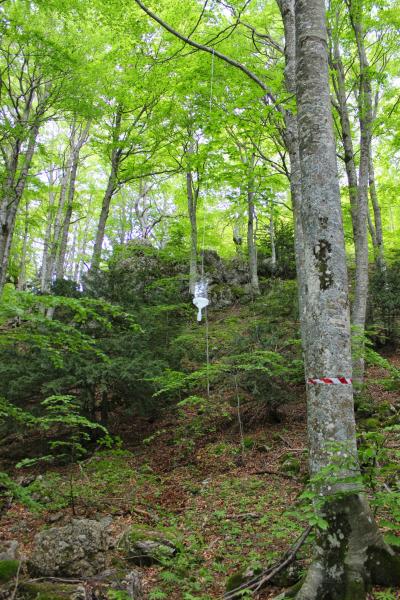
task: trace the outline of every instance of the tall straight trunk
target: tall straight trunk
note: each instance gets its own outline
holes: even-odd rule
[[[291,198],[293,209],[295,237],[295,252],[300,320],[301,328],[303,321],[302,315],[304,310],[303,299],[305,294],[304,261],[304,237],[301,216],[302,195],[301,180],[301,170],[299,148],[299,140],[297,116],[292,110],[286,110],[284,114],[285,128],[282,135],[290,158],[290,184]],[[292,96],[296,96],[296,44],[294,0],[277,0],[278,6],[280,10],[284,27],[285,41],[284,53],[285,57],[285,86],[288,93]]]
[[[317,532],[315,544],[315,559],[297,596],[297,600],[360,600],[365,598],[367,585],[387,577],[391,581],[400,581],[399,559],[383,541],[365,498],[360,491],[352,386],[348,382],[352,369],[348,287],[339,184],[336,162],[336,151],[331,112],[324,0],[295,0],[297,103],[302,195],[300,214],[304,236],[304,270],[300,273],[304,281],[301,318],[307,394],[308,428],[311,476],[320,480],[314,483],[316,496],[322,504],[319,510],[326,522],[327,530]],[[311,381],[322,378],[346,378],[334,385]],[[333,469],[331,478],[323,469]],[[382,568],[385,562],[390,565],[389,570]]]
[[[51,283],[48,264],[50,259],[51,245],[52,244],[51,239],[53,224],[53,212],[55,201],[55,194],[54,187],[55,181],[53,168],[51,169],[49,175],[49,205],[47,215],[46,228],[44,238],[41,269],[40,289],[42,293],[46,293],[49,291]]]
[[[74,267],[76,262],[76,256],[78,248],[78,237],[79,223],[76,223],[73,229],[72,239],[69,251],[65,259],[65,270],[67,277],[73,279],[75,270]]]
[[[17,140],[12,151],[12,156],[5,179],[5,184],[2,189],[3,194],[0,200],[0,296],[6,280],[11,248],[14,233],[16,217],[21,199],[24,192],[36,145],[39,128],[39,123],[38,121],[33,124],[29,135],[27,147],[25,152],[22,156],[20,150],[22,141]],[[18,171],[18,166],[19,162],[23,162],[20,171]]]
[[[189,290],[191,294],[194,294],[196,281],[198,274],[197,266],[198,256],[197,257],[198,249],[198,240],[197,217],[197,204],[199,191],[198,187],[194,185],[193,175],[192,171],[189,170],[186,174],[187,204],[188,202],[188,213],[190,225],[190,246],[189,269]]]
[[[65,271],[65,260],[68,242],[68,237],[73,209],[73,205],[75,196],[76,182],[77,174],[79,163],[80,152],[88,137],[90,124],[89,120],[83,128],[82,126],[77,138],[76,123],[73,124],[71,134],[71,164],[69,176],[69,182],[66,206],[61,232],[55,274],[57,279],[63,279]]]
[[[83,262],[83,257],[85,254],[87,244],[89,239],[90,219],[89,217],[93,200],[93,196],[90,196],[88,201],[87,208],[88,216],[85,221],[82,238],[78,246],[77,254],[77,258],[75,263],[75,267],[73,275],[73,278],[76,283],[80,283],[82,279],[82,273],[84,261]]]
[[[113,145],[111,153],[111,167],[107,185],[103,198],[101,210],[97,228],[90,270],[95,270],[99,268],[103,243],[104,241],[106,225],[110,209],[111,200],[118,187],[118,176],[120,165],[122,150],[118,143],[121,130],[122,116],[122,106],[118,106],[115,114],[115,118],[113,128]]]
[[[270,203],[270,211],[269,228],[269,232],[271,248],[271,266],[273,273],[276,269],[277,261],[276,251],[275,234],[274,206],[273,200],[271,196]]]
[[[111,200],[117,188],[117,169],[115,165],[112,165],[111,172],[109,176],[107,187],[103,197],[101,210],[96,232],[96,234],[93,252],[91,264],[91,269],[97,269],[99,266],[101,258],[101,253],[105,235],[105,229],[110,209]]]
[[[29,235],[29,203],[27,200],[25,209],[24,228],[23,239],[21,251],[21,256],[20,260],[18,280],[17,287],[18,290],[24,290],[26,283],[27,250]]]
[[[341,135],[344,152],[344,160],[348,184],[348,188],[351,212],[354,244],[356,255],[359,251],[358,246],[357,226],[358,204],[358,180],[355,156],[353,144],[349,112],[348,108],[345,78],[345,72],[342,61],[340,49],[339,41],[336,37],[333,43],[333,59],[332,64],[336,77],[333,81],[338,104],[338,109],[341,128]]]
[[[374,232],[373,241],[375,262],[381,273],[385,274],[386,270],[386,263],[384,253],[384,248],[383,231],[381,213],[376,187],[375,174],[372,153],[372,149],[370,146],[369,165],[369,188],[370,198],[373,210],[374,218],[374,226],[373,228]]]
[[[355,337],[353,347],[354,358],[353,365],[353,373],[355,381],[359,384],[363,384],[365,366],[364,351],[364,340],[369,278],[368,269],[369,260],[368,239],[368,202],[369,180],[369,169],[371,149],[371,133],[373,118],[373,102],[368,60],[364,43],[364,36],[361,19],[361,5],[354,6],[350,3],[350,19],[356,40],[360,69],[360,85],[358,99],[358,104],[360,131],[360,156],[358,182],[357,215],[355,233],[356,237],[355,241],[358,251],[356,255],[355,288],[354,301],[352,311],[352,323],[355,328]]]
[[[52,228],[51,241],[51,247],[49,257],[47,261],[47,272],[45,275],[45,279],[48,283],[49,289],[55,277],[56,263],[61,241],[65,209],[71,165],[71,156],[68,156],[65,160],[60,185],[59,198],[56,212]]]
[[[254,186],[254,176],[255,156],[253,152],[248,162],[247,198],[247,215],[248,219],[247,224],[247,237],[248,259],[250,282],[252,292],[257,295],[260,293],[258,276],[257,253],[254,222],[255,221]]]

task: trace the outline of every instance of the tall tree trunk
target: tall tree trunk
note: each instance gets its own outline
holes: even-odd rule
[[[71,167],[71,154],[64,161],[62,176],[60,184],[59,200],[58,201],[57,209],[54,220],[52,230],[50,255],[47,261],[47,272],[45,276],[49,289],[55,277],[56,273],[56,263],[59,252],[61,241],[64,217],[65,207],[68,189],[68,185]]]
[[[53,212],[55,201],[55,193],[54,189],[55,181],[53,168],[51,169],[49,175],[49,204],[47,214],[46,228],[44,238],[41,269],[40,287],[41,293],[46,293],[49,291],[51,282],[48,264],[50,260],[50,255],[52,244],[51,238],[53,226]]]
[[[358,98],[358,105],[360,129],[360,155],[358,184],[356,231],[356,238],[355,242],[358,250],[356,257],[355,288],[354,301],[352,311],[352,323],[355,328],[355,334],[353,346],[353,378],[358,385],[363,384],[365,366],[364,351],[364,340],[369,278],[368,273],[368,212],[369,170],[371,147],[371,133],[373,117],[373,105],[369,66],[364,43],[364,35],[362,25],[362,9],[359,1],[349,2],[349,9],[350,19],[356,40],[360,69],[360,86]]]
[[[122,106],[118,106],[115,115],[113,130],[113,145],[111,153],[111,168],[105,193],[103,198],[101,210],[97,228],[93,252],[90,269],[93,271],[99,268],[101,257],[102,247],[105,235],[105,229],[110,209],[111,200],[118,187],[118,176],[120,165],[122,150],[118,143],[121,130],[122,117],[123,111]]]
[[[25,289],[26,282],[27,250],[29,235],[29,202],[27,201],[25,206],[24,227],[23,240],[22,244],[18,278],[17,289],[21,291]]]
[[[2,189],[3,194],[0,200],[0,296],[6,280],[11,248],[14,232],[16,217],[19,206],[26,184],[33,157],[39,130],[39,123],[35,122],[32,126],[29,136],[27,148],[25,152],[22,156],[22,166],[18,173],[18,166],[21,156],[20,152],[21,140],[16,141],[12,152],[12,156],[5,179],[5,184]]]
[[[274,209],[274,205],[273,200],[271,195],[270,204],[269,227],[269,232],[271,248],[271,266],[272,272],[275,272],[277,264],[276,248],[275,237],[275,228]]]
[[[112,165],[111,172],[109,176],[107,187],[103,197],[100,215],[97,228],[93,252],[91,264],[91,270],[95,270],[99,267],[101,258],[102,247],[105,235],[105,229],[110,209],[111,200],[117,188],[117,170],[116,165]]]
[[[381,212],[376,187],[375,176],[372,153],[372,149],[370,146],[369,165],[369,188],[370,198],[373,210],[374,218],[374,230],[375,236],[373,237],[373,241],[375,260],[376,264],[380,271],[384,274],[386,273],[386,263],[384,253],[384,245]]]
[[[327,529],[317,533],[315,544],[315,557],[296,600],[360,600],[366,597],[366,588],[370,581],[381,581],[387,576],[391,583],[400,580],[400,560],[383,541],[365,498],[360,492],[352,388],[347,382],[334,385],[311,382],[317,378],[350,378],[352,365],[347,274],[339,184],[336,163],[336,151],[331,112],[324,0],[295,0],[297,97],[302,189],[302,204],[300,214],[304,235],[304,269],[301,274],[304,279],[301,319],[307,393],[308,426],[311,476],[321,478],[315,485],[316,498],[323,502],[320,514],[327,521]],[[333,469],[332,481],[324,473],[323,469]],[[390,565],[389,571],[383,567],[385,563]]]
[[[77,127],[74,121],[71,132],[71,164],[69,176],[69,183],[66,207],[61,232],[55,274],[57,279],[63,279],[65,270],[65,260],[68,242],[68,237],[71,221],[75,194],[77,173],[79,164],[80,151],[88,138],[90,123],[89,120],[85,126],[81,126],[77,139]]]
[[[247,236],[248,258],[249,272],[251,289],[254,294],[259,295],[260,293],[258,275],[257,252],[254,223],[255,218],[254,189],[254,176],[255,156],[253,152],[248,162],[247,197],[247,215],[248,219],[247,224]]]
[[[356,255],[359,251],[357,244],[358,240],[357,232],[358,198],[358,181],[355,157],[351,129],[350,118],[348,108],[346,87],[345,80],[345,72],[341,57],[339,41],[336,37],[333,41],[333,56],[332,65],[336,76],[333,80],[336,96],[338,103],[338,108],[341,130],[341,135],[344,152],[344,160],[348,183],[348,188],[351,212],[354,244]]]
[[[301,214],[302,199],[301,170],[299,148],[299,140],[297,116],[292,110],[284,110],[285,128],[282,135],[290,158],[290,182],[291,198],[293,209],[295,237],[295,252],[300,322],[301,328],[304,320],[302,316],[304,310],[303,299],[305,295],[304,258],[304,238]],[[285,57],[285,85],[287,92],[293,96],[296,96],[296,44],[294,0],[277,0],[281,14],[284,27],[285,41],[284,53]]]

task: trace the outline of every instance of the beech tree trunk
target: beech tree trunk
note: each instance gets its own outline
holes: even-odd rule
[[[290,158],[290,182],[291,198],[293,209],[295,237],[295,253],[300,321],[301,328],[304,320],[302,314],[304,309],[303,300],[305,295],[304,260],[304,237],[301,216],[302,195],[301,182],[301,173],[297,116],[290,110],[285,110],[284,114],[285,128],[283,132],[284,142]],[[285,57],[285,85],[287,92],[293,96],[296,96],[296,44],[294,0],[277,0],[281,14],[284,27],[285,41],[284,53]]]
[[[55,183],[54,170],[51,168],[48,181],[49,187],[49,205],[47,214],[47,218],[42,257],[40,287],[42,293],[47,293],[50,288],[50,281],[49,276],[50,276],[48,264],[50,260],[50,256],[52,244],[51,235],[52,237],[53,219],[53,212],[55,201],[55,194],[54,187]]]
[[[353,365],[354,380],[359,384],[363,383],[365,366],[364,351],[364,339],[369,280],[368,267],[368,207],[369,169],[371,149],[371,134],[373,118],[373,106],[369,64],[365,49],[362,22],[361,4],[357,1],[349,3],[349,9],[350,19],[356,40],[360,69],[360,85],[358,99],[359,120],[360,128],[360,152],[357,205],[356,236],[356,243],[358,250],[356,254],[355,292],[352,312],[352,323],[355,328],[355,337],[353,345],[354,360]]]
[[[26,281],[27,251],[29,235],[29,202],[27,201],[25,206],[24,229],[19,269],[17,288],[19,290],[25,290]]]
[[[255,156],[253,153],[248,162],[247,200],[247,215],[248,217],[247,232],[248,262],[249,268],[250,283],[253,294],[259,295],[260,293],[258,276],[257,253],[255,234],[255,228],[254,224],[255,218],[254,189],[254,176]]]
[[[373,227],[374,235],[371,235],[373,241],[375,262],[381,273],[385,274],[386,270],[386,263],[384,253],[384,248],[383,231],[381,213],[376,187],[374,167],[371,147],[370,146],[369,167],[369,188],[370,198],[373,210],[374,218],[374,225]]]
[[[271,267],[273,272],[275,272],[277,263],[276,249],[275,238],[275,231],[274,208],[274,204],[271,196],[270,203],[269,229],[270,242],[271,246]]]
[[[111,200],[118,187],[118,175],[122,153],[122,149],[118,144],[121,127],[123,109],[120,105],[115,114],[115,118],[113,126],[113,147],[111,153],[111,168],[106,189],[104,195],[99,219],[96,234],[90,270],[96,270],[99,266],[101,258],[102,247],[104,240],[106,223],[109,215]]]
[[[324,0],[295,0],[297,103],[302,195],[300,214],[304,236],[304,269],[300,275],[304,280],[301,319],[307,393],[308,427],[310,454],[310,471],[312,476],[322,475],[323,469],[333,468],[333,481],[323,475],[319,484],[315,484],[316,497],[324,502],[319,514],[327,521],[327,529],[318,533],[315,544],[315,559],[297,596],[297,600],[359,600],[365,598],[367,586],[371,583],[393,584],[400,581],[400,560],[384,542],[373,518],[367,502],[360,489],[352,389],[351,384],[328,385],[308,382],[312,378],[350,378],[352,365],[347,273],[339,186],[331,111]]]
[[[52,226],[51,240],[49,257],[46,262],[47,270],[44,276],[44,280],[46,283],[46,291],[50,290],[51,285],[55,278],[56,264],[61,242],[64,217],[65,208],[71,167],[71,155],[68,155],[64,162],[60,185],[59,198],[56,212]]]
[[[7,166],[7,170],[2,188],[2,196],[0,200],[0,295],[5,284],[15,226],[16,217],[19,206],[26,184],[27,179],[35,149],[39,128],[39,123],[37,120],[32,126],[28,140],[27,148],[25,153],[21,153],[21,149],[22,141],[18,139],[15,141],[10,160]],[[21,164],[20,170],[18,165]]]
[[[81,126],[76,140],[77,130],[76,123],[73,124],[71,132],[71,164],[69,178],[68,192],[63,222],[61,230],[55,274],[57,279],[63,279],[65,271],[65,261],[68,243],[68,238],[72,214],[75,195],[77,173],[79,164],[79,159],[81,150],[88,138],[90,123],[89,120],[85,126]]]

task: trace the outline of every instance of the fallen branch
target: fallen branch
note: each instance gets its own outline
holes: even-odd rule
[[[306,540],[312,529],[312,526],[308,526],[290,549],[285,553],[280,562],[276,562],[275,564],[261,572],[260,574],[250,579],[236,588],[224,594],[223,599],[226,600],[236,600],[244,590],[253,592],[257,592],[269,581],[276,575],[291,564],[295,559],[298,552]]]

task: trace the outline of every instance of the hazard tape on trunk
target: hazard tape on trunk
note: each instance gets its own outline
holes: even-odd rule
[[[307,384],[311,384],[313,385],[317,384],[332,385],[348,385],[352,384],[352,380],[351,378],[341,377],[336,377],[334,378],[311,378],[307,379]]]

